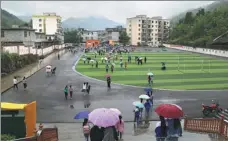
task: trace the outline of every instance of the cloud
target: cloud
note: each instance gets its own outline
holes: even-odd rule
[[[181,12],[185,11],[189,9],[197,8],[211,3],[214,1],[2,1],[2,8],[18,16],[23,15],[41,14],[44,12],[55,12],[61,16],[65,19],[71,17],[99,16],[103,16],[115,21],[119,22],[124,23],[126,22],[126,18],[130,17],[134,17],[136,15],[144,14],[148,16],[161,16],[167,18],[169,18]]]

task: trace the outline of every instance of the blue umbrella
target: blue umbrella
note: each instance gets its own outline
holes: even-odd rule
[[[134,104],[132,105],[139,107],[140,108],[144,108],[144,104],[140,103],[142,102],[136,101],[132,103]]]
[[[75,119],[82,119],[87,118],[88,120],[88,114],[91,112],[87,111],[84,111],[77,113],[74,118]]]
[[[144,91],[147,92],[151,92],[152,90],[152,88],[144,88]]]

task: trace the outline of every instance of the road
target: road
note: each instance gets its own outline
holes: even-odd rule
[[[112,84],[112,88],[109,92],[106,87],[106,82],[98,81],[80,75],[73,70],[72,67],[79,58],[79,54],[74,55],[70,53],[67,53],[62,56],[60,60],[53,60],[51,64],[57,67],[56,74],[57,75],[53,76],[47,77],[44,69],[42,69],[36,73],[27,80],[28,84],[28,90],[24,91],[21,83],[19,86],[19,90],[10,89],[4,93],[1,98],[2,102],[8,102],[27,103],[33,101],[37,101],[37,122],[48,123],[64,123],[77,122],[73,118],[77,112],[85,110],[84,105],[90,103],[89,111],[90,110],[103,107],[108,108],[118,108],[122,113],[123,117],[125,121],[133,121],[133,109],[132,102],[137,101],[140,94],[144,93],[143,88],[132,87],[128,86],[116,85]],[[161,90],[157,90],[154,94],[154,108],[158,105],[162,103],[174,103],[180,105],[183,109],[186,115],[190,117],[201,117],[201,103],[210,104],[212,99],[219,101],[222,107],[228,107],[228,101],[227,103],[228,94],[228,90],[214,91],[177,91]],[[73,99],[65,101],[63,90],[66,85],[72,85],[74,90]],[[90,95],[84,96],[81,91],[83,82],[89,82],[91,86],[91,91]],[[158,116],[153,111],[151,119],[158,119]],[[74,108],[71,108],[70,105],[73,105]]]

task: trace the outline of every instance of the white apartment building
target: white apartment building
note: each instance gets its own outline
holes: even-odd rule
[[[86,40],[98,40],[98,37],[99,31],[92,31],[85,30],[81,32],[83,33],[82,34],[83,42],[86,42]]]
[[[170,25],[170,21],[166,19],[162,19],[162,17],[148,17],[145,15],[137,15],[136,17],[128,18],[127,17],[126,31],[129,37],[130,37],[130,41],[132,45],[139,45],[137,44],[146,45],[153,46],[153,47],[157,46],[167,39],[168,37],[169,30],[168,30]]]
[[[41,33],[45,33],[48,40],[52,40],[57,37],[57,39],[61,41],[62,44],[64,40],[63,30],[62,28],[61,17],[55,13],[43,13],[43,15],[33,15],[32,18],[33,29],[35,29],[35,32]]]

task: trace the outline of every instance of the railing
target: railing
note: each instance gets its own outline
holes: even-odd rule
[[[191,131],[200,132],[211,133],[215,133],[220,135],[228,139],[228,122],[223,119],[225,118],[219,119],[192,119],[186,118],[184,121],[184,130]]]

